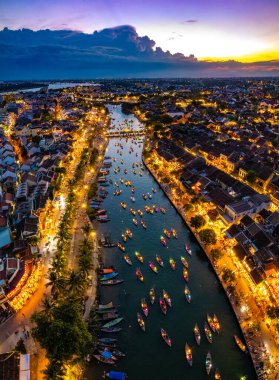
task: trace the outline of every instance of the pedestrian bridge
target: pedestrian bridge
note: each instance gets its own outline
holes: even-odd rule
[[[133,137],[144,136],[145,134],[146,133],[142,130],[138,130],[140,131],[107,131],[106,133],[106,137]]]

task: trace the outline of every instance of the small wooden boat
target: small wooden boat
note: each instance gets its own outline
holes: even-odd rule
[[[141,224],[144,229],[148,228],[147,227],[146,223],[142,220],[141,219]]]
[[[185,355],[187,362],[190,365],[188,366],[192,366],[193,362],[192,351],[190,347],[187,343],[186,341],[185,348]]]
[[[195,324],[194,331],[195,339],[197,344],[200,345],[201,337],[200,331],[198,326],[199,325]]]
[[[135,197],[134,196],[130,196],[132,197],[130,198],[132,202],[135,202]]]
[[[166,331],[162,328],[161,329],[161,335],[163,339],[170,348],[172,344],[171,341],[171,340],[168,335]]]
[[[183,256],[179,257],[181,258],[181,261],[184,267],[187,268],[189,267],[187,266],[189,266],[187,261],[185,257]]]
[[[125,252],[126,249],[125,248],[119,241],[117,244],[117,245],[120,250],[124,252]]]
[[[171,299],[166,291],[163,289],[163,298],[168,306],[171,307],[172,307],[172,304]]]
[[[94,355],[93,354],[94,358],[103,363],[112,365],[115,364],[115,360],[111,359],[113,358],[108,358],[101,355]]]
[[[124,259],[128,265],[132,266],[132,262],[130,258],[126,253],[123,257],[124,257]]]
[[[183,268],[183,277],[186,282],[190,281],[189,280],[188,270],[184,267]]]
[[[238,336],[234,335],[234,337],[236,344],[237,344],[241,351],[246,352],[247,352],[246,346],[244,344],[240,339]]]
[[[160,240],[163,246],[166,246],[166,241],[164,237],[162,236],[161,235]]]
[[[138,226],[138,221],[134,218],[133,217],[133,222],[135,226]]]
[[[190,246],[186,244],[185,247],[186,252],[191,256],[192,256],[192,252]]]
[[[175,229],[171,228],[171,232],[173,237],[176,238],[177,238],[177,233]]]
[[[156,189],[152,187],[152,192],[155,193],[156,193]]]
[[[148,264],[150,268],[154,273],[158,274],[158,269],[157,268],[152,261],[149,261]]]
[[[137,258],[139,262],[143,263],[143,256],[139,253],[141,252],[136,251],[135,254],[135,255]]]
[[[155,292],[154,288],[151,288],[149,292],[149,296],[151,304],[154,304],[155,300]]]
[[[165,235],[169,240],[171,236],[171,233],[166,229],[163,230],[163,231]]]
[[[212,344],[213,338],[213,337],[210,329],[206,321],[204,324],[204,329],[206,337],[210,344],[211,342]]]
[[[101,332],[108,333],[117,333],[121,331],[123,329],[119,327],[112,327],[110,328],[101,328]]]
[[[106,312],[106,310],[114,308],[113,303],[114,302],[109,302],[108,304],[102,305],[103,304],[98,305],[98,307],[96,311],[100,311],[101,312],[105,310]]]
[[[128,227],[126,230],[126,235],[130,238],[128,239],[132,239],[133,235],[130,229]]]
[[[148,318],[149,309],[148,311],[148,306],[146,301],[145,298],[142,298],[141,301],[141,307],[143,312],[146,318],[147,316]]]
[[[116,343],[117,341],[117,339],[115,338],[100,338],[99,337],[98,342],[107,343]]]
[[[216,380],[221,380],[221,376],[219,371],[217,367],[215,371],[214,378]]]
[[[216,332],[215,325],[213,321],[213,320],[209,314],[207,314],[207,321],[210,327],[213,332]]]
[[[187,302],[190,303],[191,301],[191,294],[189,289],[187,285],[185,285],[184,292]]]
[[[125,173],[123,174],[127,174],[127,169],[125,168],[123,172]]]
[[[169,260],[170,265],[172,270],[175,270],[176,266],[176,262],[171,258]]]
[[[111,280],[102,281],[100,282],[101,286],[113,286],[118,285],[124,282],[124,280],[122,279],[109,279]]]
[[[212,360],[210,352],[208,352],[206,356],[206,361],[205,366],[206,364],[206,369],[207,375],[209,375],[212,367]]]
[[[136,214],[136,210],[135,210],[132,208],[130,208],[130,212],[135,216]]]
[[[127,209],[125,208],[127,207],[125,202],[122,202],[120,203],[123,209]]]
[[[111,357],[113,360],[117,360],[120,357],[125,357],[126,355],[122,352],[116,348],[106,347],[106,346],[102,348],[104,349],[100,349],[98,350],[100,354],[106,353],[107,352],[111,354],[113,356]]]
[[[147,199],[147,195],[146,194],[142,194],[143,199],[146,200]]]
[[[102,277],[101,277],[100,281],[104,281],[112,279],[118,276],[120,274],[117,272],[114,272],[106,274]]]
[[[104,378],[115,379],[126,380],[128,377],[126,373],[125,372],[111,371],[110,372],[106,372],[104,376],[102,377]]]
[[[143,318],[141,314],[141,313],[138,312],[137,315],[137,320],[139,325],[143,332],[144,331],[145,333],[145,323]]]
[[[131,189],[132,193],[134,193],[135,189],[133,186]]]
[[[216,331],[219,335],[220,329],[221,331],[221,326],[219,321],[215,313],[213,317],[213,321],[215,328]]]
[[[102,328],[109,328],[114,326],[122,322],[124,318],[122,317],[118,317],[120,318],[117,318],[103,325]]]
[[[122,233],[122,235],[121,236],[123,241],[126,242],[127,240],[127,236],[126,235]]]
[[[136,273],[137,278],[141,281],[139,282],[143,282],[144,281],[144,277],[139,268],[137,268]]]
[[[151,199],[152,199],[152,194],[148,193],[148,198]]]
[[[165,301],[164,298],[160,297],[160,300],[159,301],[161,309],[164,315],[166,315],[167,311],[167,306]]]
[[[140,210],[138,210],[138,214],[141,218],[143,214],[144,213]]]
[[[165,214],[166,212],[165,208],[161,207],[160,208],[161,213]]]
[[[162,258],[158,255],[156,253],[156,260],[161,267],[164,267],[164,264]]]

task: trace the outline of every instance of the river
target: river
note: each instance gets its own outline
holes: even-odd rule
[[[109,177],[114,181],[119,181],[121,177],[125,180],[131,180],[135,188],[135,204],[130,200],[132,188],[120,184],[123,193],[119,196],[113,196],[114,185],[109,187],[109,194],[101,206],[108,211],[111,221],[107,224],[100,224],[98,233],[109,233],[112,241],[121,241],[121,235],[129,226],[134,237],[125,244],[126,250],[133,262],[132,268],[123,259],[123,254],[118,248],[104,249],[104,264],[114,265],[124,280],[123,284],[112,287],[101,287],[101,302],[106,303],[112,300],[119,309],[119,313],[125,319],[121,326],[123,330],[118,335],[119,349],[126,353],[126,358],[119,360],[116,366],[106,366],[92,361],[88,370],[88,380],[100,379],[104,369],[109,370],[113,369],[126,372],[130,380],[180,380],[184,379],[197,380],[208,379],[205,369],[205,357],[208,351],[211,351],[213,365],[210,378],[214,378],[215,369],[218,368],[223,380],[239,380],[245,374],[249,380],[256,378],[250,357],[239,350],[233,338],[234,334],[242,337],[236,318],[220,284],[204,253],[187,227],[146,168],[142,177],[132,172],[132,163],[141,161],[142,143],[132,144],[134,152],[128,153],[133,139],[119,140],[114,138],[109,141],[106,155],[117,158],[110,170]],[[143,214],[143,218],[147,225],[147,230],[143,229],[140,224],[137,228],[132,221],[133,215],[128,211],[131,207],[144,210],[144,205],[157,205],[166,209],[166,213]],[[141,310],[140,303],[142,297],[149,301],[148,293],[151,287],[155,287],[156,297],[155,305],[149,305],[149,317],[145,319],[146,333],[142,332],[138,325],[136,315]],[[219,335],[213,333],[213,344],[208,343],[203,332],[203,326],[208,312],[211,316],[216,313],[221,323],[221,331]],[[133,120],[136,130],[142,126],[133,115],[127,116],[121,112],[121,106],[109,106],[110,115],[116,130],[125,119]],[[189,265],[189,287],[193,301],[189,304],[185,300],[184,291],[185,283],[182,274],[181,254],[187,258]],[[162,314],[158,301],[163,289],[169,293],[173,306],[168,311],[166,317]],[[167,248],[163,247],[160,240],[164,228],[177,230],[178,239],[167,239]],[[193,355],[193,368],[188,367],[185,358],[184,349],[186,340],[191,347]],[[201,345],[197,347],[192,329],[197,322],[202,334]],[[168,347],[162,339],[160,333],[161,326],[167,331],[172,340],[172,348]],[[148,260],[152,260],[158,266],[159,274],[153,273],[148,266]],[[135,275],[136,267],[140,267],[145,279],[141,284]],[[141,252],[144,258],[144,264],[139,264],[134,255],[136,250]],[[165,266],[161,269],[154,258],[157,253],[163,258]],[[186,253],[184,247],[185,243],[190,244],[193,253],[192,258]],[[176,270],[172,271],[169,265],[170,256],[176,260]],[[142,193],[152,193],[152,200],[143,200]],[[121,158],[117,152],[120,146],[114,146],[121,141],[123,148]],[[120,205],[121,200],[128,204],[125,211]],[[118,166],[122,169],[116,175],[113,169]],[[129,171],[126,175],[122,172],[125,168]],[[153,195],[152,187],[158,190]],[[124,164],[119,163],[123,157]]]

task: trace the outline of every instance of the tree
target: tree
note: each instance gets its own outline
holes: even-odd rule
[[[222,253],[219,249],[212,249],[210,253],[213,261],[217,261],[216,262],[220,260],[223,254]]]
[[[80,275],[80,272],[73,270],[71,270],[67,280],[69,292],[74,295],[80,295],[84,289],[85,285],[85,282],[83,276]]]
[[[255,171],[253,170],[249,170],[246,175],[245,178],[246,181],[252,184],[256,181],[257,175]]]
[[[15,351],[16,351],[22,354],[26,354],[27,352],[24,342],[22,338],[20,338],[17,343],[15,347]]]
[[[279,318],[279,307],[277,306],[268,306],[266,312],[267,310],[267,313],[268,317],[272,319],[276,319]]]
[[[207,244],[205,245],[216,244],[217,240],[217,237],[215,231],[212,229],[207,228],[205,229],[200,230],[199,235],[203,243]]]
[[[227,283],[231,283],[235,281],[236,277],[234,273],[231,269],[227,268],[224,268],[222,275],[223,282],[224,281],[227,285]]]
[[[190,203],[186,203],[183,207],[184,211],[187,212],[192,210],[193,209],[193,205]]]
[[[91,257],[87,255],[80,255],[78,259],[78,263],[79,267],[81,273],[85,275],[85,277],[87,277],[91,269],[92,271],[93,267],[93,266]]]
[[[66,282],[64,277],[60,276],[55,272],[56,271],[50,270],[48,274],[48,282],[46,283],[46,287],[51,286],[51,293],[55,299],[56,298],[57,298],[59,294],[63,293],[62,292],[65,288]]]
[[[203,216],[199,215],[195,215],[197,216],[191,217],[190,222],[190,224],[193,228],[198,229],[199,229],[204,226],[206,222]]]

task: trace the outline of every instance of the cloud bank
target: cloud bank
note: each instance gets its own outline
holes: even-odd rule
[[[104,29],[91,34],[70,30],[58,30],[54,31],[48,30],[33,31],[29,29],[11,30],[4,28],[0,33],[0,80],[32,79],[74,79],[129,77],[221,77],[244,76],[279,76],[279,61],[258,62],[246,64],[234,61],[216,62],[199,61],[192,55],[187,57],[180,53],[172,54],[157,47],[155,42],[147,36],[140,37],[133,26],[126,25]]]

